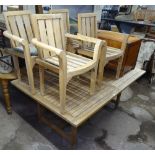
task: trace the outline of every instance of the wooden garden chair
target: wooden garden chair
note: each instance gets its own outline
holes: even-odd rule
[[[8,12],[3,12],[6,24],[7,29],[8,30],[3,33],[5,37],[9,38],[11,42],[12,50],[8,50],[7,52],[13,56],[14,66],[17,73],[17,76],[20,81],[21,79],[21,75],[19,66],[18,57],[25,59],[26,66],[28,78],[28,80],[31,92],[34,94],[35,92],[34,86],[33,69],[35,63],[35,59],[37,54],[37,50],[36,49],[31,43],[32,38],[34,38],[34,35],[32,27],[31,17],[31,12],[29,11],[10,11]]]
[[[78,15],[78,33],[91,37],[98,38],[98,36],[104,35],[107,31],[103,30],[98,30],[97,27],[97,18],[95,13],[81,13],[79,14]],[[103,61],[103,55],[102,57],[103,52],[101,52],[101,59],[99,69],[99,78],[103,78],[104,67],[109,61],[113,60],[118,59],[118,64],[116,74],[116,78],[119,78],[124,54],[127,43],[128,37],[130,35],[123,34],[124,36],[124,41],[123,41],[121,49],[114,48],[110,47],[107,47],[106,55],[106,59],[105,63],[101,61]],[[83,45],[83,49],[79,49],[78,52],[80,54],[90,57],[92,57],[92,53],[93,55],[91,48],[93,47],[92,44],[88,43],[84,43]],[[112,32],[111,35],[113,35]]]
[[[36,38],[32,39],[32,43],[38,48],[39,56],[40,57],[36,59],[36,63],[39,65],[40,79],[40,90],[42,95],[44,95],[45,91],[44,90],[44,70],[47,69],[59,74],[59,83],[60,105],[60,109],[62,113],[64,112],[65,108],[66,92],[66,88],[67,84],[72,77],[78,75],[83,74],[89,71],[91,71],[90,93],[92,94],[95,90],[96,79],[97,73],[98,63],[100,52],[101,46],[103,46],[104,42],[98,39],[88,37],[81,35],[72,35],[68,33],[65,34],[63,16],[60,14],[49,14],[43,15],[39,14],[41,15],[34,15],[32,16],[33,24],[35,35]],[[71,39],[75,39],[92,43],[96,44],[95,45],[94,50],[93,59],[91,59],[78,55],[72,53],[66,50],[66,42]]]

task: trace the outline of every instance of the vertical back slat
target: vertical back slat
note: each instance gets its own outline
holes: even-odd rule
[[[88,16],[86,19],[86,36],[89,36],[90,38],[91,34],[91,25],[90,18]],[[87,47],[91,47],[91,43],[86,43]]]
[[[91,32],[90,36],[96,38],[96,24],[98,24],[94,21],[96,21],[94,16],[90,18],[90,27],[91,25],[90,30],[90,34]],[[93,48],[94,46],[94,44],[89,45]]]
[[[50,45],[56,47],[54,35],[53,26],[52,20],[47,20],[44,22],[46,22],[47,36],[49,44]]]
[[[16,21],[20,35],[20,37],[26,40],[28,40],[27,36],[24,25],[22,18],[22,16],[15,16]]]
[[[64,26],[66,29],[67,32],[67,14],[66,13],[62,13],[63,18]]]
[[[66,31],[64,25],[63,26],[64,20],[65,19],[60,18],[59,24],[60,24],[61,35],[62,47],[65,51],[66,49],[66,40],[65,35]]]
[[[40,35],[41,42],[48,44],[48,38],[46,34],[46,32],[45,21],[43,20],[38,20],[38,23]],[[50,56],[48,51],[47,50],[43,50],[43,56],[46,58]]]
[[[91,22],[90,24],[90,18],[88,18],[90,17],[86,18],[86,35],[90,37],[91,33],[90,30],[90,26]]]
[[[98,17],[94,16],[94,34],[95,34],[94,36],[96,39],[97,35],[97,28],[98,30],[97,23],[97,18]]]
[[[87,35],[86,30],[86,19],[87,18],[83,17],[81,19],[81,34],[86,35]],[[87,47],[87,43],[85,43],[87,42],[83,43],[83,47],[86,48]]]
[[[32,28],[30,21],[30,16],[28,15],[23,15],[23,21],[25,25],[25,29],[26,31],[29,43],[30,43],[33,37],[33,33]]]
[[[12,17],[8,17],[8,19],[11,31],[13,32],[11,33],[17,36],[20,36],[18,30],[16,23],[16,21],[14,16],[10,16]],[[20,44],[16,42],[15,41],[15,46],[18,46]]]
[[[81,33],[84,35],[86,35],[86,18],[82,17],[84,18],[81,18]]]
[[[56,18],[58,19],[54,19],[53,21],[54,31],[55,40],[57,49],[58,48],[63,49],[62,41],[61,34],[60,20],[61,19]]]
[[[93,37],[96,37],[95,30],[95,23],[96,25],[95,21],[95,17],[92,17],[90,18],[91,22],[90,20],[91,26],[91,35],[89,36]]]
[[[65,31],[69,33],[70,31],[69,17],[69,10],[67,9],[59,9],[57,10],[49,10],[49,13],[54,14],[62,14],[64,21],[64,23]]]

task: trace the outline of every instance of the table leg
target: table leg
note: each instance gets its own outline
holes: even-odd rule
[[[1,82],[2,82],[2,86],[4,98],[6,106],[6,109],[9,115],[10,113],[11,115],[12,111],[10,101],[10,97],[8,89],[8,80],[4,79],[6,80],[2,79]]]

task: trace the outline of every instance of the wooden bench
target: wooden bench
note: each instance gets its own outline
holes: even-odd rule
[[[40,120],[46,124],[67,140],[72,144],[76,144],[77,128],[90,118],[98,111],[112,100],[117,96],[127,87],[131,84],[137,79],[145,73],[145,71],[135,68],[135,69],[129,72],[118,80],[105,77],[103,82],[100,87],[96,91],[94,95],[90,96],[89,91],[89,81],[88,79],[83,77],[77,78],[73,78],[69,83],[67,89],[66,109],[66,113],[64,114],[61,113],[59,107],[59,100],[58,79],[57,75],[46,72],[45,75],[46,82],[45,83],[46,93],[45,97],[40,94],[39,85],[39,73],[35,72],[35,80],[36,94],[32,95],[27,84],[28,82],[27,76],[22,73],[23,77],[24,78],[20,81],[21,80],[16,80],[12,81],[12,84],[27,95],[31,97],[33,99],[38,103],[49,110],[70,124],[72,128],[71,133],[67,134],[61,129],[54,124],[49,122],[42,114],[40,108],[40,106],[38,106],[39,111],[38,112]]]

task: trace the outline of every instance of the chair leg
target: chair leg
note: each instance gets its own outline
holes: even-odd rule
[[[121,69],[123,61],[123,56],[121,56],[118,60],[118,64],[116,74],[116,79],[118,79],[120,77]]]
[[[98,69],[98,73],[97,82],[100,87],[102,80],[103,82],[103,78],[105,63],[105,54],[107,50],[106,46],[103,46],[101,49],[99,63]]]
[[[28,79],[31,91],[32,94],[35,94],[34,79],[33,74],[33,68],[28,68],[27,66],[27,69]]]
[[[43,83],[45,83],[44,79],[45,81],[44,76],[44,68],[41,66],[39,66],[39,70],[40,84],[40,89],[41,95],[44,95],[45,93],[45,84]]]
[[[91,74],[90,88],[90,94],[93,95],[95,90],[96,83],[97,79],[97,67],[96,67],[92,69]]]
[[[20,70],[18,57],[14,56],[13,55],[13,59],[15,70],[15,71],[19,80],[21,81],[21,75]]]
[[[28,57],[26,53],[25,55],[25,59],[27,72],[29,85],[30,85],[31,93],[34,94],[35,94],[34,80],[33,71],[33,66],[32,65],[30,56]]]
[[[100,84],[102,82],[103,78],[104,68],[102,60],[102,58],[99,62],[98,76],[97,83]]]
[[[103,64],[102,60],[100,60],[99,63],[98,75],[97,80],[98,85],[100,85],[103,80],[104,68],[104,62]]]
[[[65,81],[64,76],[61,76],[64,74],[59,74],[59,89],[60,103],[60,111],[63,115],[65,111],[66,96],[66,79]]]

